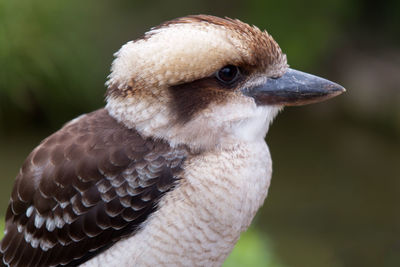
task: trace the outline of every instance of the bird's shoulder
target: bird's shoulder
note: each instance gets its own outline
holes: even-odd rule
[[[25,161],[16,179],[7,212],[5,236],[1,242],[0,251],[4,264],[12,266],[37,266],[76,265],[89,259],[124,236],[133,234],[157,207],[157,202],[167,191],[171,190],[178,179],[183,164],[189,153],[185,147],[172,147],[166,142],[143,137],[133,129],[128,129],[111,117],[104,108],[75,119],[47,138],[32,152]]]

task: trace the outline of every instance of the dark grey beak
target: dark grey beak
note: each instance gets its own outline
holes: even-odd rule
[[[250,85],[245,87],[242,91],[246,95],[254,98],[257,105],[285,105],[289,106],[298,105],[303,105],[322,101],[336,96],[346,91],[342,86],[330,81],[316,76],[289,68],[284,75],[279,78],[268,78],[261,83],[254,82],[254,86]]]

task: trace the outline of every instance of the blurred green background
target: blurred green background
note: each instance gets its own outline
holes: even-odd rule
[[[146,30],[166,20],[185,15],[203,13],[237,18],[266,30],[273,35],[287,55],[291,67],[319,75],[339,83],[347,88],[347,93],[330,101],[304,107],[287,108],[274,123],[267,137],[274,163],[273,180],[266,203],[258,214],[250,231],[243,235],[236,248],[224,266],[273,266],[277,267],[352,266],[400,266],[400,14],[400,1],[325,0],[299,1],[284,0],[266,1],[257,0],[237,1],[178,1],[78,0],[60,1],[0,0],[0,216],[4,216],[14,178],[25,157],[42,139],[76,116],[103,106],[104,85],[114,53],[125,42],[140,37]]]

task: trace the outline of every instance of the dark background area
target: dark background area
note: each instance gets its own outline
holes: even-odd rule
[[[268,198],[254,221],[254,234],[269,243],[265,248],[276,261],[261,266],[400,266],[400,1],[324,0],[298,1],[292,0],[270,1],[253,0],[245,1],[138,1],[118,0],[56,1],[0,0],[0,216],[4,215],[14,178],[25,157],[45,137],[59,128],[70,119],[103,106],[104,84],[115,52],[126,42],[139,37],[152,26],[176,17],[202,13],[235,18],[268,30],[287,55],[291,67],[330,79],[346,87],[346,94],[323,103],[302,107],[288,108],[276,119],[267,137],[274,163],[274,173]],[[247,253],[243,248],[241,256]]]

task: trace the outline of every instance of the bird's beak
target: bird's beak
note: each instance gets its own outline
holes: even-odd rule
[[[273,78],[261,79],[263,82],[251,82],[244,86],[242,92],[246,95],[254,98],[257,105],[284,105],[289,106],[302,105],[319,102],[336,96],[346,91],[343,87],[335,83],[325,79],[306,73],[289,68],[284,75],[279,78]]]

